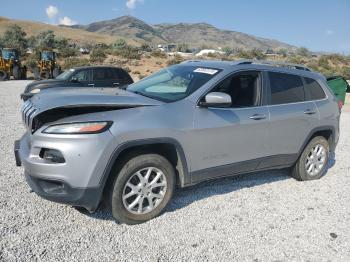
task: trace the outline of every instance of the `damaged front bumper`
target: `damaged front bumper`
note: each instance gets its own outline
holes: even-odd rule
[[[40,133],[36,135],[25,134],[20,140],[15,141],[14,150],[16,165],[24,167],[24,172],[27,182],[33,191],[42,197],[51,201],[68,204],[74,206],[84,207],[91,212],[97,208],[101,199],[103,188],[100,182],[107,162],[109,158],[103,157],[113,136],[107,131],[99,134],[81,135],[47,135]],[[64,162],[52,162],[51,158],[46,158],[42,152],[49,149],[60,152],[64,158]]]

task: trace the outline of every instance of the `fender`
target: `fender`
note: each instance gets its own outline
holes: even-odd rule
[[[121,153],[125,150],[132,147],[146,145],[158,144],[160,143],[165,144],[169,144],[174,145],[181,160],[182,164],[182,173],[179,173],[180,182],[180,186],[183,187],[190,185],[190,177],[187,162],[184,151],[180,143],[176,139],[165,137],[160,138],[156,138],[144,139],[129,141],[119,145],[112,154],[104,171],[101,179],[99,185],[100,190],[100,194],[98,198],[100,200],[102,196],[107,181],[111,171],[112,171],[113,166]]]
[[[313,135],[318,132],[320,131],[324,131],[331,130],[332,132],[330,138],[331,138],[330,149],[332,151],[334,151],[336,146],[335,135],[335,128],[332,126],[320,126],[315,128],[310,131],[307,137],[304,141],[298,153],[298,158],[299,158],[305,148]]]

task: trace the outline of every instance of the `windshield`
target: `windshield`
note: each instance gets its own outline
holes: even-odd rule
[[[56,79],[63,80],[69,80],[72,75],[75,71],[74,69],[70,69],[66,71],[65,71],[56,77]]]
[[[3,59],[17,59],[16,52],[13,50],[2,50],[2,53],[1,51]]]
[[[52,61],[54,60],[53,56],[53,52],[42,52],[41,55],[41,60],[48,61]]]
[[[214,77],[220,70],[213,68],[207,68],[195,66],[191,66],[180,64],[162,70],[138,82],[128,86],[127,90],[139,94],[158,100],[166,102],[172,102],[180,100],[190,95]]]

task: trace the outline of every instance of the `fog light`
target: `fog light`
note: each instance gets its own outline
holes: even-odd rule
[[[47,161],[55,163],[65,163],[65,160],[61,152],[57,150],[53,149],[49,149],[43,148],[40,153],[39,156]]]

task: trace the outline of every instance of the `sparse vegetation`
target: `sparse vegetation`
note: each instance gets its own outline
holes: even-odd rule
[[[92,50],[90,57],[90,61],[93,63],[102,63],[106,58],[107,57],[103,49],[101,48],[96,48]]]
[[[75,67],[84,66],[90,65],[90,61],[88,59],[84,58],[72,57],[73,58],[69,58],[65,59],[64,63],[62,67],[64,70]]]
[[[169,65],[173,65],[178,64],[184,61],[184,59],[179,55],[175,55],[172,59],[168,60],[167,64]]]

